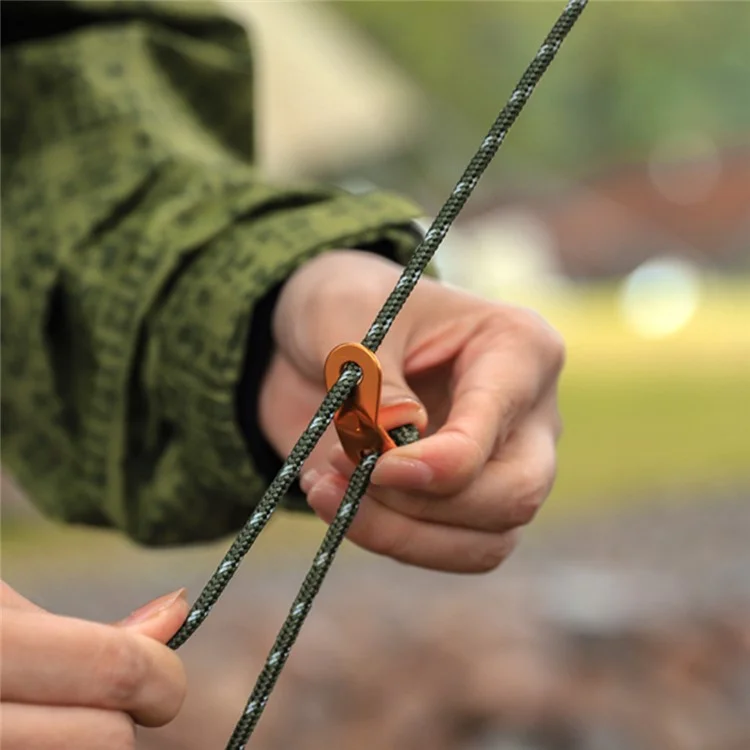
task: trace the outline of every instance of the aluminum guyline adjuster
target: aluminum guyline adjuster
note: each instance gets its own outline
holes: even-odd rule
[[[335,414],[334,423],[344,450],[350,460],[358,464],[365,455],[375,452],[382,453],[398,446],[386,431],[378,422],[382,381],[382,369],[379,361],[374,353],[359,343],[346,343],[338,346],[331,351],[325,362],[325,377],[327,390],[331,388],[339,379],[343,367],[350,362],[360,366],[362,373],[361,378],[355,389]]]

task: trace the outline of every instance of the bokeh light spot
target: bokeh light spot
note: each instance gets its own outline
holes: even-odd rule
[[[698,270],[685,259],[670,257],[661,257],[652,259],[640,265],[624,280],[619,297],[620,310],[627,326],[635,333],[645,338],[656,339],[672,335],[687,325],[697,311],[701,295],[701,285]]]

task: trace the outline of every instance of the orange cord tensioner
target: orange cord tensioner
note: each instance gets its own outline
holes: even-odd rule
[[[370,350],[358,343],[346,343],[338,346],[331,351],[325,362],[325,377],[327,390],[338,381],[343,367],[350,362],[357,364],[362,370],[361,379],[354,390],[334,416],[334,423],[346,455],[357,465],[366,454],[375,452],[382,453],[398,446],[385,430],[378,422],[382,382],[382,368],[375,354]]]

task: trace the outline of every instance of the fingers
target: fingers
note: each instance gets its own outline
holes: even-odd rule
[[[518,308],[487,302],[424,279],[378,351],[384,375],[380,421],[387,429],[401,422],[417,423],[423,438],[413,444],[393,449],[379,460],[372,477],[372,486],[348,537],[369,550],[410,563],[447,570],[487,570],[505,557],[515,536],[507,530],[529,522],[550,490],[555,474],[555,441],[560,427],[555,408],[540,416],[543,403],[554,403],[554,392],[565,354],[560,337],[535,314]],[[272,368],[262,388],[267,410],[261,409],[262,427],[282,456],[290,446],[291,425],[300,426],[300,404],[311,414],[319,402],[321,366],[332,345],[352,338],[345,332],[359,327],[374,298],[380,300],[383,285],[391,289],[393,269],[368,259],[367,254],[335,253],[312,263],[288,281],[276,307],[274,328],[280,365]],[[344,491],[345,479],[353,468],[336,446],[335,432],[326,446],[334,455],[315,454],[306,463],[301,481],[311,506],[325,519],[331,521]],[[364,287],[351,282],[358,277],[368,279]],[[278,412],[287,409],[287,424]]]
[[[492,570],[507,558],[517,544],[517,532],[511,531],[497,534],[452,527],[409,518],[381,504],[369,497],[365,497],[346,537],[359,546],[377,554],[386,556],[405,563],[431,569],[460,573],[480,573]],[[323,520],[330,523],[335,514],[338,503],[318,503],[313,490],[307,500]],[[331,475],[325,480],[337,483],[339,502],[344,492],[346,484],[345,480]]]
[[[552,489],[556,475],[556,451],[554,435],[546,426],[524,429],[508,445],[500,460],[490,460],[478,478],[465,489],[451,496],[411,493],[395,488],[375,488],[372,493],[379,502],[412,518],[471,529],[493,532],[501,532],[531,523]]]
[[[516,313],[517,320],[509,330],[507,320],[497,322],[494,318],[487,323],[484,331],[477,331],[456,360],[452,402],[446,423],[435,433],[413,444],[392,450],[381,459],[372,476],[372,483],[383,486],[395,486],[438,494],[452,495],[464,489],[475,480],[497,447],[505,441],[516,426],[540,400],[555,380],[562,365],[562,348],[556,336],[538,323],[535,316]]]
[[[547,422],[534,421],[523,427],[503,448],[498,457],[490,460],[478,478],[462,491],[450,496],[405,490],[401,487],[371,487],[369,494],[381,504],[412,519],[476,530],[500,533],[531,522],[551,490],[556,476],[556,433]],[[303,488],[310,492],[309,499],[312,504],[330,509],[335,507],[340,499],[339,484],[318,478],[318,486]]]
[[[12,703],[2,703],[2,723],[0,727],[0,746],[5,750],[68,750],[72,748],[79,750],[100,750],[105,747],[114,750],[133,750],[135,746],[135,729],[132,721],[125,713],[89,708],[33,705]]]
[[[119,710],[129,713],[137,722],[149,726],[159,726],[173,719],[182,704],[185,691],[185,674],[180,660],[174,652],[150,638],[122,628],[44,613],[32,613],[9,609],[3,612],[3,678],[0,690],[3,701],[23,703],[86,707]]]

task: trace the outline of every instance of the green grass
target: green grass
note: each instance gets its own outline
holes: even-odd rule
[[[568,345],[568,361],[560,389],[561,408],[566,430],[560,444],[558,480],[548,513],[602,506],[663,491],[694,492],[719,485],[750,486],[750,279],[707,280],[695,317],[677,334],[658,340],[644,340],[629,330],[619,314],[615,286],[590,284],[570,298],[533,302],[564,335]]]
[[[691,490],[723,484],[750,484],[750,434],[748,430],[748,401],[750,370],[730,371],[680,379],[677,373],[663,372],[633,376],[618,373],[593,376],[576,373],[564,379],[561,391],[561,408],[566,426],[559,452],[559,476],[551,506],[559,505],[561,510],[575,507],[610,504],[631,497],[666,490]]]

